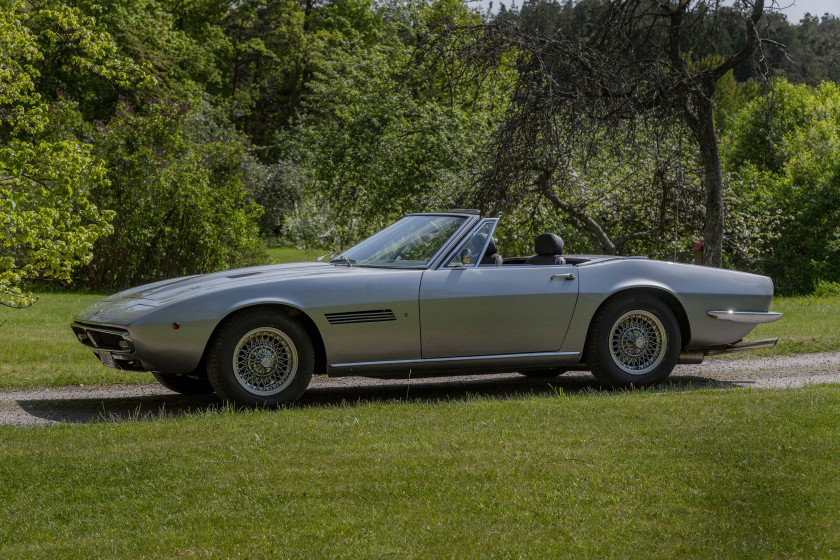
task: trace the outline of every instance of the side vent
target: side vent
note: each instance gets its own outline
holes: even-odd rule
[[[395,321],[396,318],[392,310],[387,309],[383,310],[375,310],[335,313],[329,313],[325,315],[329,323],[333,325],[364,323],[390,321]]]

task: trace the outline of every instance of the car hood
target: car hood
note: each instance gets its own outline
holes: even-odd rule
[[[182,277],[148,284],[126,290],[102,299],[87,307],[74,318],[78,321],[107,323],[117,325],[125,325],[160,306],[194,296],[205,294],[220,290],[289,279],[325,275],[345,274],[356,269],[324,263],[295,263],[291,264],[252,267],[207,274]]]
[[[323,263],[295,263],[291,264],[252,267],[200,275],[183,277],[140,286],[115,294],[113,298],[138,298],[163,303],[184,298],[195,294],[253,284],[259,284],[286,279],[317,275],[347,273],[347,267],[340,267]]]

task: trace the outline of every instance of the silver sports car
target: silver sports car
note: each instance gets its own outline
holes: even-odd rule
[[[757,324],[777,320],[781,314],[769,311],[774,289],[770,278],[739,272],[632,257],[563,255],[564,241],[552,232],[536,237],[533,257],[503,257],[493,235],[499,219],[481,217],[477,211],[455,210],[447,212],[411,214],[327,262],[262,266],[163,281],[127,290],[96,302],[77,315],[71,327],[80,341],[90,347],[104,365],[126,370],[151,371],[162,384],[180,393],[215,392],[224,399],[250,405],[275,405],[294,401],[304,392],[313,374],[397,377],[511,371],[530,376],[554,376],[571,369],[589,369],[601,383],[614,386],[651,384],[665,379],[677,363],[700,363],[706,355],[773,346],[778,339],[740,342]]]

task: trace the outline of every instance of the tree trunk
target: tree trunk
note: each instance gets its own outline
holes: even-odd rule
[[[718,142],[714,126],[713,103],[709,97],[703,96],[698,99],[696,115],[697,119],[695,132],[699,146],[704,173],[703,177],[706,193],[706,213],[703,231],[703,264],[707,266],[721,267],[724,230],[723,180]]]

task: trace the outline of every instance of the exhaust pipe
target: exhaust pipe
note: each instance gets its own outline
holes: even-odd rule
[[[678,364],[701,364],[706,356],[711,356],[744,351],[774,348],[778,341],[778,338],[774,338],[755,341],[741,342],[723,346],[707,348],[689,352],[684,351],[680,353]]]
[[[705,355],[717,355],[736,352],[761,349],[772,349],[777,343],[779,338],[777,338],[745,342],[740,342],[722,347],[707,349],[704,351]]]
[[[678,364],[702,364],[706,355],[702,351],[692,352],[686,352],[684,351],[679,354]]]

